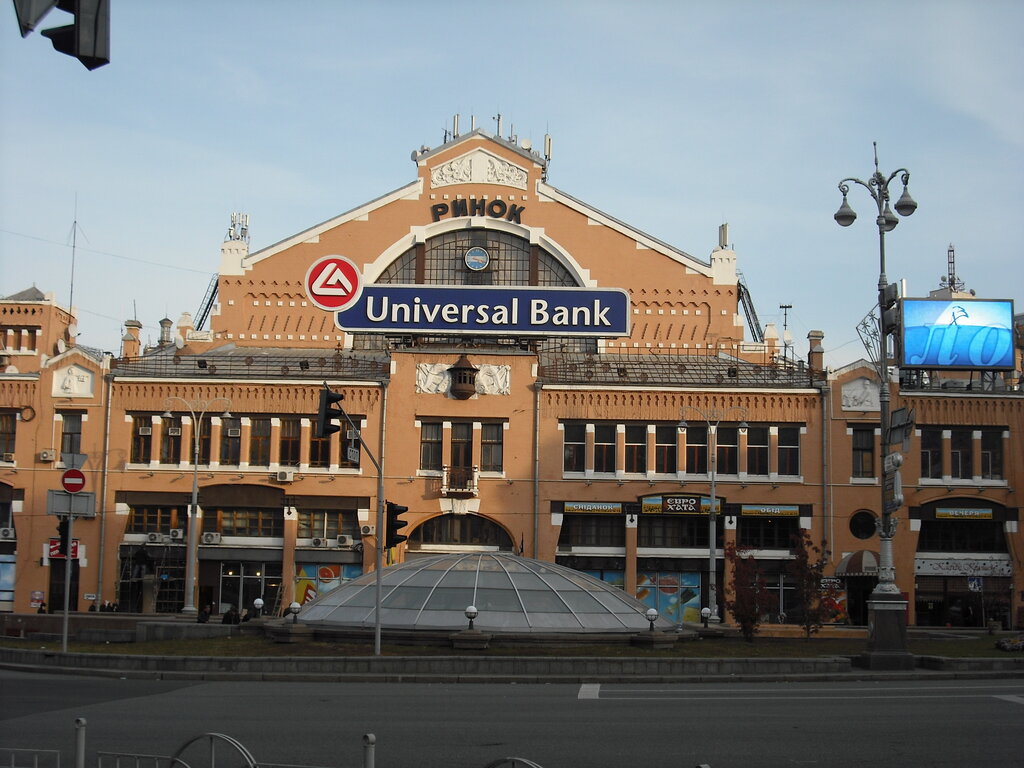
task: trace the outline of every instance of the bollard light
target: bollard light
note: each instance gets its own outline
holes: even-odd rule
[[[703,623],[703,625],[706,629],[708,626],[708,622],[711,615],[711,610],[708,606],[701,609],[701,616]]]
[[[253,603],[255,611],[255,618],[259,618],[262,614],[262,610],[264,606],[264,601],[260,598],[256,598]]]
[[[646,618],[650,624],[649,630],[652,632],[654,631],[654,624],[657,619],[659,615],[657,609],[651,608],[646,611]]]
[[[466,607],[464,612],[469,622],[468,630],[474,630],[474,619],[478,617],[479,613],[478,610],[475,606],[471,605]]]
[[[301,605],[297,602],[292,602],[289,606],[289,610],[293,616],[293,624],[297,624],[297,617],[301,609]]]

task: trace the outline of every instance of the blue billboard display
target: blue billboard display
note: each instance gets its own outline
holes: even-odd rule
[[[346,331],[381,333],[427,333],[448,335],[567,336],[617,337],[629,335],[629,295],[624,289],[546,288],[531,286],[452,286],[383,284],[364,286],[357,300],[335,315],[336,325]]]
[[[959,299],[907,299],[902,300],[902,325],[900,366],[906,368],[968,370],[1005,370],[1014,368],[1013,327],[1013,302],[1009,300]]]

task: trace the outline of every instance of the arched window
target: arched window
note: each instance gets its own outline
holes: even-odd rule
[[[412,531],[409,537],[410,549],[414,550],[423,547],[434,549],[448,547],[480,547],[505,551],[513,551],[515,547],[511,538],[505,530],[491,520],[481,516],[470,514],[462,515],[446,514],[429,520]]]

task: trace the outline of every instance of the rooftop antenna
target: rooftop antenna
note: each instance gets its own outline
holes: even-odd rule
[[[788,330],[788,310],[792,308],[793,305],[789,304],[780,304],[779,307],[784,311],[783,334],[783,340],[784,350],[783,357],[784,361],[788,363],[788,349],[793,337]]]
[[[471,132],[475,131],[476,129],[476,119],[475,115],[471,115]]]
[[[460,133],[459,130],[460,116],[457,112],[453,118],[453,124],[452,135],[453,139],[459,137]]]
[[[496,121],[497,127],[496,134],[500,139],[502,132],[502,116],[500,112],[492,118]]]
[[[76,256],[77,236],[78,225],[77,222],[77,192],[75,196],[73,224],[72,225],[72,252],[71,263],[70,282],[69,311],[74,308],[73,300]]]
[[[728,248],[728,238],[729,232],[728,227],[728,223],[724,223],[719,226],[719,247],[722,251]]]
[[[947,255],[948,269],[947,276],[940,278],[940,287],[947,288],[952,292],[964,292],[965,284],[957,278],[955,264],[955,254],[954,245],[951,243],[948,248]]]
[[[548,165],[550,164],[552,153],[552,140],[549,134],[545,133],[544,140],[544,152],[545,164],[542,171],[542,180],[546,182],[548,173]]]
[[[249,244],[250,239],[249,234],[249,215],[244,213],[237,212],[231,214],[231,221],[224,241],[241,241]]]

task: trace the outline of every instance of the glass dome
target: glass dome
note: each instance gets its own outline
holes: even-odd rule
[[[505,553],[447,554],[418,558],[384,569],[382,576],[381,627],[396,630],[460,630],[468,627],[465,609],[472,604],[479,612],[473,627],[484,632],[539,633],[635,632],[650,629],[645,605],[617,588],[578,571],[552,563],[519,557]],[[367,628],[375,626],[375,573],[369,573],[305,604],[298,618],[308,625]],[[654,627],[664,630],[673,627],[667,620],[657,619]]]

